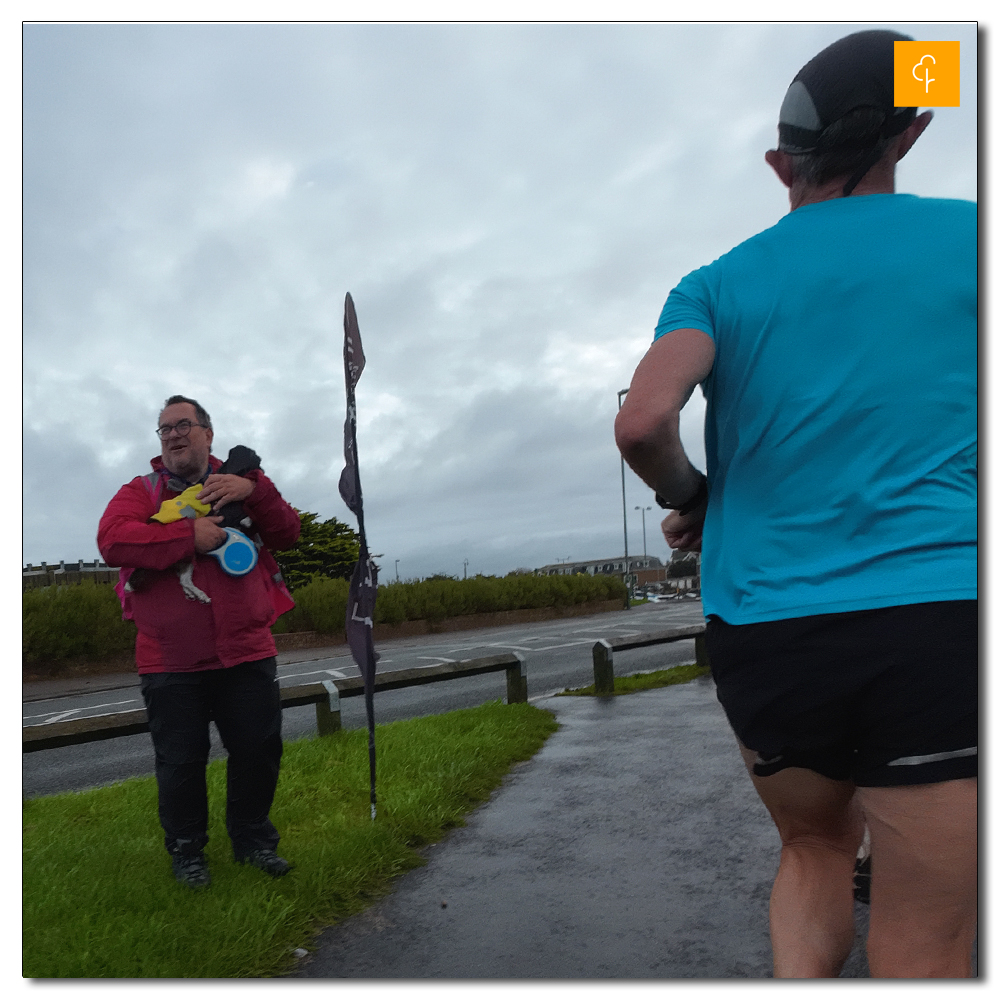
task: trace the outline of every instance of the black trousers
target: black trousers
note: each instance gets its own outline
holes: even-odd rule
[[[208,841],[208,809],[206,770],[210,750],[209,721],[214,721],[228,755],[226,825],[236,859],[242,859],[257,849],[275,849],[280,838],[268,815],[274,798],[283,746],[281,736],[281,709],[275,656],[222,669],[188,672],[142,674],[140,685],[147,710],[154,749],[160,821],[165,833],[165,846],[169,853],[199,853]]]

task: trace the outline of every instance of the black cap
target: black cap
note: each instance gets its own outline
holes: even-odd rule
[[[916,108],[896,108],[894,104],[894,41],[913,41],[901,33],[885,30],[869,30],[846,36],[824,49],[801,69],[787,91],[779,113],[779,149],[793,155],[833,148],[824,138],[825,130],[849,112],[864,107],[876,109],[884,115],[882,127],[874,141],[900,134],[915,118]]]

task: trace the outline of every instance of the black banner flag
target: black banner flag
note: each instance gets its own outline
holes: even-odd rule
[[[344,362],[347,404],[347,414],[344,427],[344,444],[345,466],[340,479],[339,490],[344,502],[357,517],[360,540],[359,557],[350,582],[345,628],[347,641],[362,675],[369,736],[370,788],[371,816],[374,821],[376,815],[374,709],[373,698],[377,655],[374,650],[372,630],[377,591],[377,569],[368,552],[363,515],[363,501],[357,455],[355,387],[364,369],[365,361],[353,300],[349,292],[345,300],[344,323]]]

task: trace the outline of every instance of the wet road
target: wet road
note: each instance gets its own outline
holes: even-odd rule
[[[529,699],[593,682],[591,648],[598,639],[618,637],[703,621],[700,601],[688,600],[638,606],[630,610],[577,618],[401,639],[378,644],[380,670],[395,670],[515,651],[526,657]],[[94,787],[152,772],[152,751],[148,733],[106,741],[27,754],[22,757],[23,795],[29,797]],[[80,681],[36,683],[23,686],[23,726],[142,708],[136,674],[126,674]],[[505,675],[499,673],[380,693],[376,698],[376,721],[381,723],[477,705],[505,695]],[[345,646],[324,650],[303,650],[279,654],[279,680],[283,687],[331,677],[357,676],[358,670]],[[615,654],[617,674],[655,669],[694,661],[694,644],[692,640]],[[283,736],[289,740],[316,735],[315,708],[306,705],[283,712]],[[343,726],[357,729],[366,725],[362,698],[352,698],[341,701]],[[212,756],[224,754],[212,727]]]

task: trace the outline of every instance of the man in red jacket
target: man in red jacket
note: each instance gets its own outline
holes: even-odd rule
[[[172,395],[161,412],[157,432],[162,442],[161,455],[150,462],[154,471],[123,486],[106,509],[99,526],[98,547],[107,564],[121,567],[119,590],[125,616],[137,624],[136,660],[154,748],[160,819],[176,880],[192,887],[207,886],[211,881],[203,853],[207,840],[208,806],[205,774],[210,749],[209,720],[214,720],[228,754],[226,824],[236,859],[279,878],[292,867],[274,852],[280,838],[268,815],[274,797],[282,752],[280,699],[276,674],[276,648],[269,628],[293,603],[270,551],[294,546],[300,531],[300,518],[259,468],[238,475],[217,473],[222,463],[210,453],[213,432],[209,415],[194,399]],[[229,575],[210,553],[228,540],[217,511],[237,501],[250,521],[242,524],[259,551],[255,567],[241,575]],[[196,499],[214,511],[199,517],[193,504],[176,517],[177,505],[167,503],[195,484],[204,484]]]

